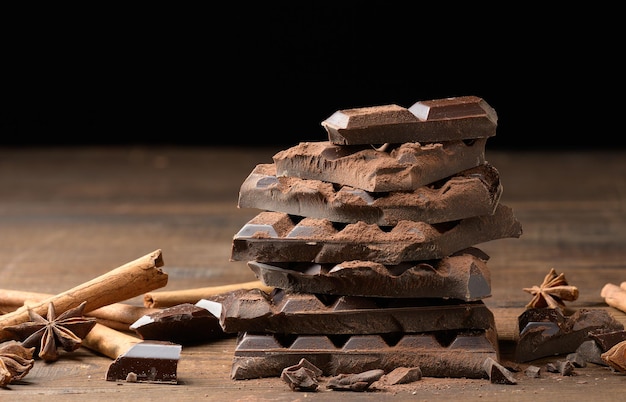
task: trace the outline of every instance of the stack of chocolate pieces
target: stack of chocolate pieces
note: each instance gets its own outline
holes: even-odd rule
[[[400,367],[419,367],[425,377],[487,378],[483,364],[488,358],[498,360],[499,354],[494,316],[481,300],[491,296],[491,281],[487,262],[490,257],[475,245],[493,240],[519,237],[523,231],[511,208],[500,203],[502,188],[498,171],[485,160],[485,141],[496,134],[497,114],[482,98],[471,96],[417,102],[408,109],[395,104],[338,111],[322,123],[328,134],[328,141],[304,142],[274,155],[272,164],[258,164],[241,186],[238,207],[262,209],[233,237],[231,259],[245,262],[263,283],[275,289],[269,294],[259,290],[237,291],[223,303],[219,321],[225,332],[239,333],[230,377],[237,380],[281,375],[282,369],[298,364],[303,357],[329,376],[379,369],[389,372]]]

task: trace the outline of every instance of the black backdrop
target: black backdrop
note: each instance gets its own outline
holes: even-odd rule
[[[424,5],[401,2],[370,3],[350,2],[313,2],[233,4],[204,3],[196,8],[160,8],[78,11],[75,16],[49,18],[45,15],[21,14],[3,52],[5,68],[4,106],[0,116],[0,146],[21,146],[146,144],[262,146],[327,139],[320,122],[339,109],[395,103],[409,108],[415,101],[474,94],[483,98],[499,113],[498,131],[488,147],[514,149],[619,147],[623,144],[615,127],[620,115],[621,59],[610,24],[599,24],[588,11],[546,10],[508,8],[508,12],[472,5],[463,11],[446,3],[437,11],[423,9]]]

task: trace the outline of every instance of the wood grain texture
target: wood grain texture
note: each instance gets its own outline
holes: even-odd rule
[[[257,279],[244,262],[229,260],[233,235],[259,211],[236,208],[239,186],[258,163],[269,163],[278,149],[128,147],[88,148],[0,148],[0,282],[3,289],[57,294],[156,249],[162,249],[168,284],[163,290],[180,290],[248,282]],[[606,304],[600,292],[605,283],[620,283],[626,280],[626,151],[560,152],[514,152],[490,151],[487,144],[486,159],[499,170],[503,187],[501,202],[512,207],[524,230],[520,239],[499,239],[478,246],[491,257],[488,263],[491,272],[492,296],[484,301],[494,312],[503,357],[510,356],[518,318],[531,296],[521,288],[539,285],[551,268],[564,273],[569,283],[579,288],[580,298],[567,304],[569,308],[603,308],[610,312],[621,322],[626,324],[626,314]],[[103,379],[111,359],[83,347],[51,364],[38,361],[22,382],[0,390],[0,399],[7,397],[27,402],[59,397],[65,400],[110,401],[112,397],[124,400],[259,400],[288,401],[305,398],[277,378],[233,381],[229,377],[235,342],[234,337],[183,348],[178,369],[179,385],[168,385],[108,382]],[[579,399],[581,392],[598,400],[612,400],[623,391],[624,378],[603,367],[594,365],[576,369],[577,376],[566,377],[544,372],[541,379],[528,378],[518,372],[518,385],[499,385],[480,380],[427,378],[389,390],[364,393],[340,393],[344,400],[437,400],[462,399],[466,401],[507,400],[515,401]],[[319,400],[337,400],[337,392],[324,390],[307,396]],[[142,307],[142,295],[123,302]]]

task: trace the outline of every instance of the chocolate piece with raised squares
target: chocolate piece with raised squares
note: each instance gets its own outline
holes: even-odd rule
[[[560,309],[543,308],[527,309],[518,319],[519,323],[520,335],[515,351],[515,361],[520,362],[528,362],[542,357],[573,353],[584,342],[591,339],[590,332],[600,330],[623,330],[624,326],[605,310],[597,309],[579,309],[570,316],[564,316]]]
[[[410,262],[387,266],[369,261],[349,261],[337,264],[295,263],[262,263],[250,260],[247,265],[265,285],[296,292],[336,295],[395,298],[451,298],[467,301],[476,301],[491,296],[491,277],[486,262],[488,257],[478,249],[470,248],[439,260]]]
[[[233,335],[224,333],[219,321],[219,313],[217,316],[213,314],[206,309],[190,303],[185,303],[162,309],[162,310],[142,317],[130,326],[142,339],[168,341],[184,345],[195,344],[214,339],[220,339]]]
[[[170,384],[177,384],[177,368],[180,355],[182,349],[181,345],[162,341],[143,341],[134,345],[127,351],[123,354],[117,357],[109,366],[106,375],[106,381],[125,381]]]
[[[493,215],[485,215],[431,225],[423,222],[401,221],[394,227],[386,227],[360,222],[349,224],[334,223],[325,219],[304,218],[277,212],[263,211],[252,219],[234,236],[232,244],[231,261],[338,263],[353,260],[359,260],[377,262],[383,264],[398,264],[405,261],[413,261],[439,259],[474,245],[496,239],[518,237],[522,234],[521,224],[515,217],[511,208],[499,203]]]
[[[498,171],[487,162],[476,167],[465,170],[450,177],[412,191],[400,191],[385,193],[375,193],[348,186],[335,185],[328,182],[284,176],[277,177],[275,164],[258,164],[240,187],[238,202],[238,208],[255,208],[320,219],[327,219],[334,222],[355,223],[359,221],[366,223],[387,226],[395,225],[401,220],[419,221],[427,223],[436,223],[452,221],[469,217],[493,214],[502,194],[502,188]]]
[[[317,180],[350,186],[372,192],[403,191],[414,190],[484,163],[486,138],[473,140],[423,144],[417,143],[405,143],[392,146],[385,150],[377,150],[368,145],[346,146],[333,145],[329,142],[302,142],[295,146],[278,152],[273,157],[277,177],[286,176]]]
[[[337,111],[321,123],[328,133],[329,141],[337,145],[417,142],[433,142],[491,137],[496,134],[497,120],[497,112],[481,98],[474,96],[464,96],[417,102],[408,109],[394,104],[350,109]]]
[[[495,327],[494,315],[482,301],[472,302],[463,302],[458,300],[438,298],[434,299],[386,298],[324,295],[305,293],[293,293],[278,289],[269,294],[257,289],[253,289],[223,302],[221,311],[220,322],[224,331],[232,333],[253,331],[271,333],[300,334],[369,334],[426,332],[440,330],[487,329]]]
[[[486,378],[483,363],[487,357],[498,360],[497,334],[495,330],[436,331],[431,333],[413,334],[365,335],[297,335],[240,333],[236,345],[230,377],[235,380],[279,376],[284,367],[293,365],[303,358],[322,370],[325,376],[356,373],[376,369],[390,372],[399,367],[411,367],[418,366],[425,377],[478,378]]]

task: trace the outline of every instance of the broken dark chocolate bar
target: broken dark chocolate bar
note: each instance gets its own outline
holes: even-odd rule
[[[175,344],[170,342],[156,341],[143,341],[134,345],[122,355],[117,357],[110,365],[105,376],[107,381],[127,381],[128,378],[133,378],[132,382],[145,382],[150,383],[177,384],[177,369],[180,353],[182,349],[181,345]]]
[[[502,190],[498,172],[489,162],[461,172],[432,185],[424,186],[410,192],[402,191],[383,193],[374,193],[348,186],[343,186],[317,180],[310,180],[287,176],[277,177],[275,164],[258,164],[240,187],[238,208],[255,208],[314,218],[325,219],[335,222],[354,223],[360,221],[366,223],[387,226],[395,225],[401,220],[421,221],[428,223],[447,222],[474,216],[493,214],[501,196]]]
[[[429,261],[409,262],[386,266],[382,264],[366,261],[349,261],[337,264],[295,263],[277,263],[267,264],[249,260],[248,265],[258,278],[266,285],[297,292],[337,295],[397,298],[452,298],[467,301],[475,301],[491,296],[491,281],[490,272],[486,264],[488,257],[478,249],[470,248],[456,254],[437,260]]]
[[[463,302],[453,299],[413,299],[318,295],[307,293],[291,293],[277,288],[271,295],[255,289],[223,301],[220,322],[224,331],[232,333],[243,332],[257,332],[299,334],[369,334],[426,332],[440,330],[487,329],[496,327],[493,315],[482,301],[472,302]]]
[[[277,212],[264,211],[248,222],[234,237],[232,244],[231,261],[340,263],[352,260],[360,260],[376,262],[384,264],[398,264],[402,262],[443,258],[468,247],[496,239],[521,236],[522,230],[521,225],[515,217],[511,208],[500,203],[493,214],[467,218],[463,220],[432,225],[423,222],[403,221],[392,227],[381,227],[377,225],[360,222],[342,225],[325,219],[303,218]]]
[[[575,352],[584,341],[590,340],[590,332],[600,330],[623,330],[624,326],[605,310],[597,309],[579,309],[570,316],[564,316],[560,309],[545,308],[527,309],[518,319],[519,323],[520,337],[517,343],[515,353],[515,360],[519,362],[528,362],[539,358]]]
[[[336,112],[321,123],[328,133],[329,141],[339,145],[360,144],[373,144],[415,142],[434,142],[494,136],[496,134],[497,116],[496,111],[482,99],[474,95],[417,102],[408,109],[394,104],[342,110]]]
[[[438,331],[420,334],[403,334],[386,337],[379,335],[328,336],[320,335],[306,335],[292,336],[281,334],[264,334],[240,333],[235,350],[231,374],[231,378],[235,380],[279,376],[284,367],[295,365],[303,358],[322,370],[325,376],[356,373],[379,368],[387,373],[399,367],[420,367],[423,375],[428,377],[477,378],[486,378],[486,373],[482,365],[486,358],[498,359],[497,335],[495,331],[477,331]]]
[[[446,178],[467,169],[482,165],[485,161],[484,154],[486,138],[469,141],[457,141],[430,144],[410,143],[400,144],[385,151],[375,149],[368,145],[362,146],[340,146],[325,142],[303,142],[293,147],[280,151],[273,156],[277,176],[285,176],[316,180],[350,186],[372,192],[410,191]]]
[[[219,319],[219,313],[217,316],[213,314],[206,309],[189,303],[185,303],[170,307],[142,317],[130,326],[142,339],[149,340],[157,340],[168,341],[185,345],[199,343],[214,339],[218,339],[227,337],[232,335],[223,332]]]

